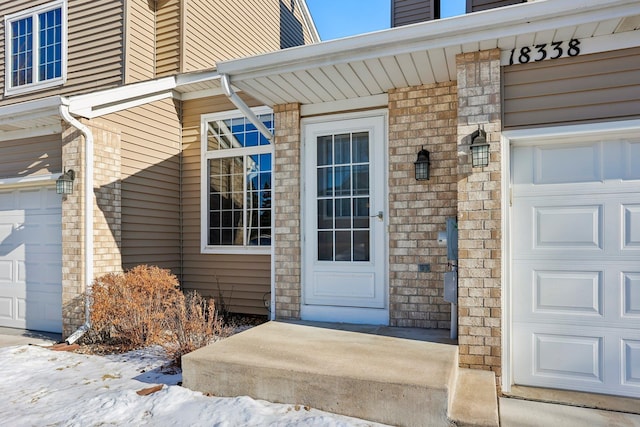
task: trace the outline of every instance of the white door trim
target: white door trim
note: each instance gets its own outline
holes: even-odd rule
[[[502,195],[502,231],[503,239],[501,245],[503,257],[502,270],[503,283],[502,292],[502,381],[502,389],[503,393],[509,393],[513,384],[513,329],[512,325],[513,311],[513,285],[511,265],[512,261],[511,234],[511,223],[512,219],[511,196],[512,181],[510,165],[512,147],[519,145],[535,143],[548,138],[570,138],[631,131],[640,131],[640,120],[628,120],[624,121],[596,123],[528,129],[509,130],[503,131],[501,136],[502,178],[502,188],[507,189]]]
[[[355,119],[381,118],[382,122],[382,157],[381,162],[382,174],[382,209],[384,213],[382,261],[382,273],[384,284],[382,292],[384,300],[383,307],[373,309],[348,307],[349,313],[345,312],[347,308],[326,306],[318,307],[305,304],[305,278],[308,273],[305,258],[309,255],[306,248],[307,230],[310,225],[308,221],[315,221],[315,218],[306,218],[306,214],[301,217],[301,237],[302,241],[301,258],[301,288],[302,294],[301,303],[301,318],[306,319],[323,321],[335,321],[339,319],[344,322],[355,323],[361,323],[365,317],[370,320],[365,323],[389,324],[388,254],[388,234],[387,230],[388,194],[388,109],[378,109],[361,112],[327,115],[301,119],[301,171],[305,170],[306,164],[312,154],[308,151],[306,138],[306,129],[308,125],[336,122]],[[301,208],[303,211],[308,195],[306,189],[306,179],[304,173],[301,173]]]

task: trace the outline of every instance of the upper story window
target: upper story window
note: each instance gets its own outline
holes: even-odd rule
[[[272,230],[271,226],[272,210],[271,200],[272,192],[272,156],[273,148],[269,140],[262,135],[253,124],[238,111],[204,115],[201,120],[202,129],[201,198],[201,227],[202,252],[207,253],[270,253]],[[272,133],[274,125],[273,111],[267,107],[252,110]]]
[[[66,76],[66,1],[60,0],[36,7],[17,13],[5,16],[5,94],[10,95],[62,84]]]

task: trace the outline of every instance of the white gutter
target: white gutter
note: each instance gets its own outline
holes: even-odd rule
[[[66,339],[67,344],[71,344],[79,339],[90,328],[90,302],[89,297],[91,290],[93,275],[93,190],[94,142],[93,135],[90,129],[72,116],[69,111],[68,100],[67,103],[63,103],[59,108],[60,115],[65,122],[79,130],[84,135],[85,141],[84,190],[84,250],[85,284],[86,297],[85,302],[85,323],[77,330]]]
[[[274,136],[269,130],[240,97],[235,93],[231,87],[228,75],[226,74],[221,74],[221,86],[224,93],[229,99],[266,138],[270,141],[272,141]]]

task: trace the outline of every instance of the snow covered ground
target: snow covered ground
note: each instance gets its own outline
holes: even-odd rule
[[[142,425],[165,426],[217,426],[224,427],[247,426],[381,426],[375,423],[328,413],[292,404],[275,404],[246,397],[229,398],[209,397],[177,385],[181,380],[180,373],[165,372],[163,368],[168,363],[160,347],[118,355],[96,356],[64,352],[55,352],[43,347],[24,345],[0,349],[0,425],[15,426],[138,426]],[[141,396],[135,392],[155,385],[163,385],[161,390],[146,396]]]

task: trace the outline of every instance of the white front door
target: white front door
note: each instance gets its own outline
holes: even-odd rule
[[[301,309],[303,319],[312,320],[357,323],[388,324],[388,305],[385,262],[387,240],[385,234],[386,214],[385,191],[386,113],[367,116],[343,116],[309,120],[304,123],[303,167],[304,193],[302,202],[304,228],[303,235],[303,303]]]
[[[54,187],[43,188],[24,188],[16,190],[0,190],[0,326],[12,327],[51,332],[62,332],[62,245],[61,198],[56,192]]]
[[[514,147],[512,151],[512,213],[513,367],[514,383],[519,384],[636,397],[640,397],[640,138],[634,133],[599,137],[582,136],[574,141],[559,140]]]

